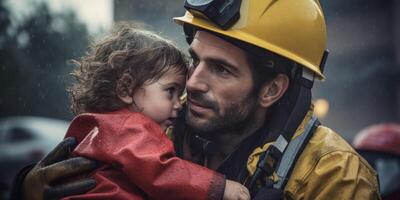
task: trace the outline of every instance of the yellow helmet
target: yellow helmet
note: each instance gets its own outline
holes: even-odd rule
[[[324,61],[326,45],[326,26],[322,10],[318,0],[242,0],[240,8],[240,18],[234,25],[225,30],[221,28],[202,15],[193,14],[187,11],[184,16],[174,18],[175,22],[181,25],[188,24],[233,38],[262,48],[270,51],[294,61],[304,66],[316,74],[317,78],[321,80],[325,79],[320,68]]]

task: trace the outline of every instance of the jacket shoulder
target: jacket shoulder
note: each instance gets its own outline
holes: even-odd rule
[[[338,151],[342,152],[346,152],[359,155],[356,152],[349,143],[344,140],[341,136],[331,129],[327,127],[323,126],[319,126],[311,138],[308,145],[307,145],[306,149],[310,150],[310,154],[312,152],[317,157],[319,157],[332,152],[336,152]]]
[[[300,197],[304,199],[325,199],[331,195],[340,196],[344,199],[353,199],[354,196],[361,195],[365,199],[371,199],[371,197],[378,197],[379,189],[376,173],[370,165],[338,134],[329,128],[323,126],[319,126],[312,137],[304,150],[300,156],[296,164],[292,174],[285,189],[285,196],[292,196],[294,200]]]

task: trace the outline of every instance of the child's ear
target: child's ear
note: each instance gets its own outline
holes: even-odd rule
[[[134,85],[134,81],[132,77],[129,74],[125,73],[124,73],[118,81],[117,84],[116,89],[116,93],[119,99],[126,104],[132,104],[133,102],[133,93],[132,89]]]
[[[129,96],[119,96],[118,94],[118,98],[124,103],[128,105],[132,104],[133,102],[133,97]]]
[[[283,96],[287,89],[289,84],[289,79],[287,75],[282,74],[278,74],[273,80],[266,84],[262,87],[259,93],[259,103],[261,107],[266,108],[270,107],[273,104]]]

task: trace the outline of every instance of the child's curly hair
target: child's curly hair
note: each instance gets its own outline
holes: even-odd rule
[[[149,31],[147,31],[131,24],[119,24],[111,34],[98,42],[91,45],[88,54],[78,60],[73,60],[75,67],[72,73],[74,80],[72,84],[67,90],[69,93],[71,101],[71,108],[75,114],[86,112],[103,112],[114,111],[126,106],[118,97],[118,95],[131,95],[141,86],[145,83],[156,81],[165,73],[171,69],[183,74],[187,73],[187,56],[182,52],[171,42]]]

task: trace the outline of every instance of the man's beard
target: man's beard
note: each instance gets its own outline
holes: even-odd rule
[[[190,99],[191,99],[213,110],[216,115],[204,123],[198,124],[195,117],[190,117],[189,110],[186,113],[186,122],[189,128],[196,133],[205,137],[208,138],[223,134],[242,134],[249,125],[254,121],[255,115],[257,108],[257,96],[255,91],[251,91],[242,101],[233,103],[228,105],[224,108],[225,112],[222,116],[219,113],[220,109],[218,105],[215,101],[208,99],[203,93],[199,93],[195,92],[190,94]]]

